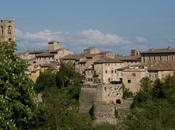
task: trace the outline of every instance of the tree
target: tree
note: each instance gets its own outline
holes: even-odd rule
[[[123,91],[123,99],[129,98],[133,97],[133,93],[127,88],[123,85],[125,84],[122,85]]]
[[[66,87],[74,85],[75,86],[79,86],[80,82],[82,81],[83,77],[80,73],[76,72],[72,64],[70,63],[62,63],[58,72],[56,75],[56,83],[59,88]]]
[[[28,129],[32,127],[36,127],[38,123],[36,123],[39,119],[41,117],[37,116],[42,113],[42,108],[39,103],[35,100],[34,101],[35,93],[33,89],[33,84],[26,73],[25,74],[27,66],[26,63],[16,56],[15,51],[15,44],[3,43],[1,43],[0,46],[0,129],[7,130],[19,130]]]
[[[151,83],[149,79],[143,79],[142,82],[142,88],[134,100],[134,102],[131,110],[131,114],[127,117],[126,121],[127,127],[128,125],[128,130],[155,130],[173,130],[175,127],[175,74],[173,77],[169,76],[163,80],[157,80],[153,83]]]
[[[56,87],[56,75],[54,71],[49,69],[48,70],[44,70],[46,71],[40,73],[39,77],[38,77],[34,86],[35,92],[36,90],[36,93],[42,92],[45,88],[52,87]]]

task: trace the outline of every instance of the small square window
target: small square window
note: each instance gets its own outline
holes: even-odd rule
[[[131,83],[131,80],[128,80],[128,83]]]
[[[136,74],[137,73],[132,73],[132,77],[133,75],[135,78]]]

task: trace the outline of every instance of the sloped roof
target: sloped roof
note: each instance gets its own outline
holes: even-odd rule
[[[31,54],[38,54],[48,52],[48,50],[38,50],[36,51],[28,51],[30,55]]]
[[[141,57],[139,56],[123,56],[125,57],[121,57],[121,61],[140,61],[141,59]]]
[[[55,55],[48,52],[44,52],[46,53],[37,54],[36,57],[55,57],[53,56]]]
[[[146,51],[140,53],[143,54],[154,54],[159,53],[157,54],[164,53],[175,53],[175,48],[171,48],[170,47],[166,48],[160,48],[158,49],[152,48]]]
[[[82,58],[83,58],[84,55],[82,54],[71,54],[69,55],[68,55],[62,58],[62,60],[78,60]]]
[[[94,64],[107,63],[123,63],[123,61],[122,61],[118,58],[112,58],[106,57],[102,57],[93,63],[96,63]]]
[[[165,62],[159,63],[148,65],[147,64],[148,68],[148,71],[175,71],[175,62],[167,62],[169,61]]]

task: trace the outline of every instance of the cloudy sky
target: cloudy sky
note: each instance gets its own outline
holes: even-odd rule
[[[47,49],[47,42],[53,40],[60,40],[66,48],[79,52],[84,48],[89,47],[98,47],[104,50],[111,50],[115,53],[127,54],[133,48],[144,50],[149,48],[175,47],[175,0],[0,0],[0,19],[12,19],[16,21],[16,33],[18,50],[26,50]]]

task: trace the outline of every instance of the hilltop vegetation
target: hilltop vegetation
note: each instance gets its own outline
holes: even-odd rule
[[[27,65],[20,59],[15,55],[15,48],[14,44],[2,43],[0,45],[0,129],[3,130],[22,130],[36,127],[39,125],[40,115],[42,115],[42,108],[39,103],[34,100],[35,94],[34,90],[33,89],[33,84],[26,73],[25,73]]]
[[[175,75],[171,77],[170,76],[168,77],[164,80],[157,80],[154,82],[152,82],[147,78],[142,79],[141,84],[142,82],[142,88],[135,98],[135,99],[131,107],[131,115],[127,117],[126,123],[128,127],[127,129],[130,130],[174,130],[175,128]]]
[[[45,72],[41,73],[40,77],[38,78],[35,85],[35,89],[38,93],[42,93],[43,95],[43,102],[46,111],[43,117],[44,121],[43,125],[38,129],[43,130],[58,130],[56,129],[63,130],[103,130],[101,129],[107,130],[111,130],[112,126],[105,124],[102,126],[92,127],[92,123],[91,118],[88,114],[82,114],[78,112],[79,104],[79,98],[80,90],[82,86],[81,82],[83,78],[83,76],[78,73],[74,70],[73,65],[70,63],[66,64],[61,64],[61,66],[59,72],[53,72],[50,70],[46,70]]]

